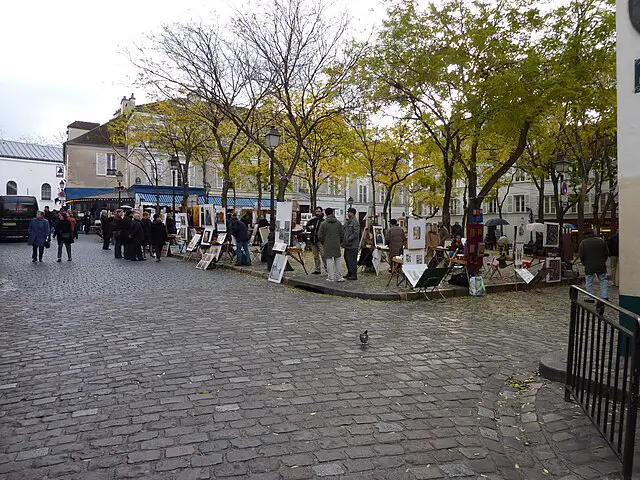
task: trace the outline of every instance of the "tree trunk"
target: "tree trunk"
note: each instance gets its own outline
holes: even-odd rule
[[[189,196],[189,180],[188,173],[189,161],[185,159],[185,164],[181,166],[182,174],[182,182],[183,198],[181,204],[181,212],[184,213],[187,211],[188,200]]]
[[[538,205],[538,218],[540,222],[544,222],[544,212],[545,190],[545,180],[543,175],[540,179],[540,183],[535,185],[538,191],[539,200]]]
[[[444,192],[442,208],[442,221],[445,227],[450,230],[451,217],[450,216],[450,205],[451,197],[453,186],[453,165],[448,163],[448,157],[445,157],[444,162],[445,183],[444,184],[445,187]]]

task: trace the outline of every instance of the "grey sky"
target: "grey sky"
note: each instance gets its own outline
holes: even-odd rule
[[[179,2],[164,0],[115,0],[105,3],[94,3],[75,0],[63,0],[56,2],[48,0],[25,0],[21,2],[4,2],[3,7],[3,27],[0,31],[0,43],[3,47],[3,58],[0,64],[0,138],[38,137],[53,138],[66,130],[66,125],[76,120],[99,122],[107,121],[118,107],[122,96],[134,93],[137,99],[144,102],[144,93],[132,86],[135,71],[122,52],[126,48],[163,24],[212,17],[214,10],[218,18],[226,18],[232,10],[228,1],[212,0],[183,0]],[[347,10],[357,21],[357,29],[369,29],[380,17],[381,7],[368,0],[337,0],[334,7]]]

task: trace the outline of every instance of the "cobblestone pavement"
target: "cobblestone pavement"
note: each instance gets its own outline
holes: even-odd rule
[[[43,264],[30,262],[30,251],[25,244],[0,244],[0,479],[111,479],[118,478],[199,479],[214,478],[299,479],[329,477],[351,479],[426,479],[443,478],[542,479],[619,478],[619,464],[580,410],[562,400],[562,387],[535,376],[540,355],[564,346],[568,321],[568,287],[431,302],[387,303],[331,297],[304,292],[225,270],[200,271],[180,260],[134,262],[116,260],[89,237],[74,243],[74,261],[56,264],[50,249]],[[361,349],[357,333],[369,329],[370,345]]]

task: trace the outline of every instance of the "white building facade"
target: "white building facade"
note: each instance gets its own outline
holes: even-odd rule
[[[28,195],[37,197],[39,209],[43,210],[46,205],[52,209],[60,207],[61,194],[64,190],[65,182],[65,172],[62,148],[4,140],[0,140],[0,195]]]

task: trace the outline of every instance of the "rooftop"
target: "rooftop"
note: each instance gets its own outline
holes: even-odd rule
[[[22,159],[46,161],[59,163],[63,163],[63,149],[60,147],[48,146],[0,139],[0,157]]]
[[[74,122],[68,125],[67,128],[73,128],[85,130],[91,130],[100,126],[100,124],[98,123],[82,121],[74,121]]]

